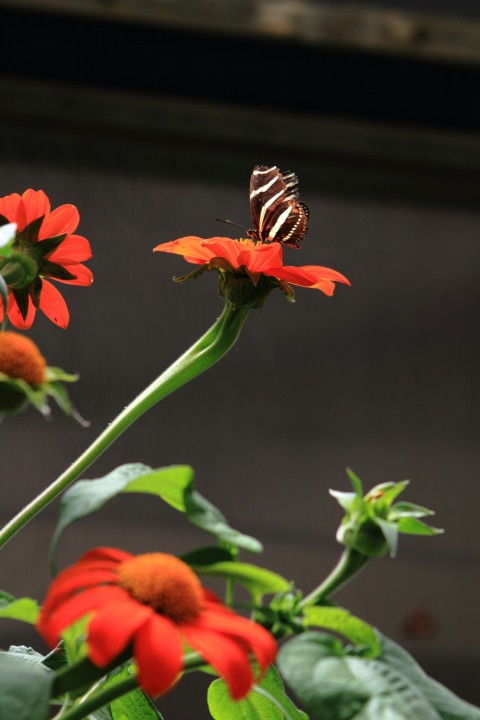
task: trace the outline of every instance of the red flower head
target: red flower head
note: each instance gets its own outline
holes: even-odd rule
[[[131,644],[138,669],[139,685],[151,695],[160,695],[172,686],[182,670],[183,642],[196,651],[224,677],[234,698],[239,699],[248,692],[254,680],[248,652],[253,652],[261,672],[273,662],[276,652],[276,641],[262,626],[237,615],[227,608],[211,593],[202,587],[196,575],[184,562],[171,555],[156,553],[135,556],[114,548],[97,548],[83,555],[76,564],[60,573],[50,586],[37,626],[47,643],[53,647],[59,640],[61,632],[84,615],[90,614],[87,642],[89,659],[98,667],[105,667]]]
[[[50,320],[65,329],[69,321],[68,308],[60,292],[46,278],[73,285],[90,285],[93,280],[92,272],[81,263],[91,257],[90,245],[86,238],[73,234],[79,223],[79,213],[74,205],[63,205],[51,211],[49,199],[43,191],[28,189],[20,196],[17,192],[0,199],[0,224],[7,222],[17,223],[17,234],[9,257],[0,257],[0,270],[16,265],[22,272],[10,282],[7,277],[9,292],[8,318],[16,328],[28,329],[33,323],[37,309],[41,309]],[[0,306],[0,319],[4,316]]]
[[[350,283],[343,275],[331,269],[312,265],[300,267],[283,265],[283,245],[298,249],[308,229],[309,208],[299,200],[298,179],[293,172],[283,172],[275,166],[262,166],[254,167],[250,180],[250,209],[254,228],[247,231],[249,238],[238,240],[222,237],[215,237],[207,239],[191,236],[158,245],[153,250],[183,255],[187,261],[202,267],[177,281],[181,281],[207,270],[216,269],[220,276],[219,291],[224,300],[234,307],[261,307],[272,288],[279,287],[290,300],[294,301],[294,292],[291,285],[295,285],[317,289],[330,296],[334,293],[335,282]]]
[[[252,238],[238,240],[222,237],[203,239],[192,235],[177,240],[160,244],[153,250],[183,255],[187,262],[202,265],[202,268],[179,280],[184,280],[206,270],[216,269],[220,275],[220,293],[225,300],[236,307],[242,306],[260,307],[268,293],[277,286],[292,300],[294,294],[291,285],[301,286],[319,290],[329,296],[333,295],[336,281],[350,285],[347,278],[338,272],[329,268],[312,265],[299,267],[284,265],[282,257],[282,245],[277,242],[255,242]]]

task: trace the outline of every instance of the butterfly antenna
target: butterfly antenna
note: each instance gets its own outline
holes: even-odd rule
[[[248,229],[228,219],[223,219],[215,218],[216,221],[222,222],[239,228],[243,230],[248,233]]]

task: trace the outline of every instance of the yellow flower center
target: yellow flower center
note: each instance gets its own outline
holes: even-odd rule
[[[13,332],[8,331],[4,332],[0,332],[0,371],[11,378],[22,379],[31,385],[39,384],[45,382],[46,378],[46,360],[41,354],[35,343],[27,337]]]
[[[188,565],[176,557],[161,553],[150,553],[137,556],[121,564],[118,571],[119,583],[136,600],[155,609],[159,613],[167,616],[176,622],[183,622],[195,618],[202,610],[202,589],[200,581]]]

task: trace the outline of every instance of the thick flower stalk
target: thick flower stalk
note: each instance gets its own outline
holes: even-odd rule
[[[60,206],[51,211],[49,198],[42,190],[36,191],[28,188],[21,196],[16,193],[0,198],[0,225],[14,222],[17,226],[16,237],[7,255],[0,252],[0,272],[9,289],[7,311],[10,322],[19,329],[28,329],[32,324],[38,309],[42,310],[47,317],[58,326],[66,328],[69,321],[69,312],[63,296],[47,278],[66,284],[88,286],[93,282],[93,274],[83,263],[91,257],[90,245],[87,239],[74,233],[79,223],[79,213],[75,206],[68,204]],[[0,306],[0,321],[4,315],[3,307]]]
[[[130,646],[138,669],[138,681],[141,688],[154,697],[163,694],[177,681],[183,669],[184,643],[196,651],[223,676],[229,687],[233,698],[238,700],[247,694],[255,679],[249,654],[253,654],[261,675],[276,657],[276,642],[269,632],[259,625],[234,613],[226,607],[210,592],[203,588],[198,578],[188,565],[176,557],[161,553],[153,553],[136,556],[115,548],[96,548],[83,555],[76,564],[60,573],[50,586],[37,626],[47,643],[53,647],[58,643],[64,630],[85,615],[89,615],[87,640],[88,656],[94,665],[103,669]]]
[[[190,274],[177,280],[182,281],[208,270],[216,270],[219,274],[219,293],[233,307],[261,307],[268,294],[275,288],[280,288],[290,301],[294,299],[293,285],[319,290],[328,296],[334,295],[335,281],[349,285],[348,279],[339,272],[322,266],[308,265],[299,267],[283,264],[283,248],[280,242],[261,243],[249,238],[238,240],[222,237],[216,237],[205,239],[194,236],[188,236],[169,242],[163,243],[155,247],[155,251],[182,255],[187,262],[202,266]]]

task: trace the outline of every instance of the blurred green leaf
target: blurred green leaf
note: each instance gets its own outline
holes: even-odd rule
[[[220,577],[226,579],[230,579],[240,584],[250,592],[255,603],[259,603],[263,594],[270,594],[287,591],[291,588],[291,583],[279,575],[271,571],[252,564],[243,563],[232,561],[220,562],[209,565],[193,565],[192,567],[197,573],[205,575]]]
[[[363,658],[345,654],[341,655],[333,645],[330,654],[324,636],[320,633],[306,633],[293,639],[282,647],[277,659],[279,668],[290,687],[304,704],[313,720],[377,720],[384,718],[397,720],[480,720],[480,710],[458,698],[423,672],[408,653],[391,641],[381,635],[382,653],[376,658]]]
[[[39,662],[32,663],[31,658],[26,662],[18,653],[0,652],[0,720],[47,720],[49,713],[49,698],[54,675]]]
[[[30,598],[15,598],[11,595],[3,591],[0,591],[0,617],[10,618],[26,622],[31,624],[35,624],[39,613],[39,607],[37,602]]]
[[[207,700],[210,712],[214,720],[308,720],[306,714],[295,707],[291,700],[287,697],[281,677],[275,668],[270,667],[261,682],[254,685],[249,694],[243,699],[239,701],[233,701],[226,683],[220,679],[216,680],[209,686]]]
[[[61,500],[59,518],[50,549],[53,570],[55,570],[58,543],[63,532],[70,524],[100,509],[111,499],[124,492],[132,492],[152,494],[160,498],[176,510],[183,512],[192,523],[216,536],[224,544],[245,549],[251,552],[261,552],[263,546],[258,541],[231,528],[222,513],[194,489],[194,471],[190,466],[182,465],[171,466],[155,470],[143,464],[137,463],[120,466],[105,476],[95,480],[81,480],[70,487],[64,494]]]
[[[346,610],[336,607],[315,606],[305,607],[304,614],[304,624],[308,626],[315,626],[329,630],[338,633],[356,645],[367,646],[363,657],[375,657],[379,655],[381,650],[380,640],[377,632],[366,622],[352,615]]]

